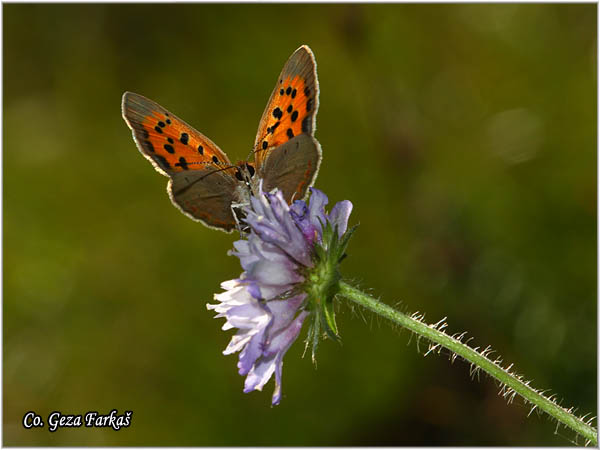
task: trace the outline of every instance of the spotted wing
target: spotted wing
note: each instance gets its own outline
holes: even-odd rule
[[[208,138],[153,101],[135,93],[127,92],[123,95],[122,106],[122,115],[127,124],[132,130],[134,139],[140,152],[153,163],[154,168],[164,175],[169,176],[175,173],[188,170],[204,170],[208,168],[219,168],[231,166],[230,161],[222,150]]]
[[[234,199],[238,182],[234,177],[235,169],[223,151],[208,138],[156,103],[138,94],[127,92],[123,95],[122,106],[123,118],[132,130],[134,140],[141,153],[150,160],[157,171],[171,178],[167,190],[172,201],[178,208],[192,219],[200,221],[207,226],[229,232],[235,228],[235,221],[230,207]]]
[[[278,146],[301,134],[314,135],[319,91],[314,55],[308,46],[303,45],[294,52],[285,64],[260,121],[254,147],[256,165],[259,169],[271,152],[275,151]]]
[[[270,153],[259,171],[259,178],[263,180],[263,190],[268,192],[276,187],[282,192],[285,199],[290,205],[294,200],[303,199],[308,189],[313,183],[317,175],[321,160],[321,149],[317,140],[312,136],[305,134],[300,134],[276,148],[276,150]]]

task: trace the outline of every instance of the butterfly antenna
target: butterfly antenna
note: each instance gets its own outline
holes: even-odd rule
[[[195,181],[199,181],[204,179],[210,175],[223,171],[234,168],[238,168],[237,167],[236,165],[230,165],[228,166],[213,170],[201,177],[197,180]]]
[[[251,153],[255,155],[260,152],[262,152],[268,150],[268,148],[266,149],[258,148],[260,149],[256,149],[251,152]]]
[[[181,194],[188,190],[189,189],[195,184],[203,180],[210,175],[226,170],[238,167],[234,165],[230,165],[222,168],[216,169],[200,177],[192,182],[188,184],[178,191],[177,190],[177,194]]]

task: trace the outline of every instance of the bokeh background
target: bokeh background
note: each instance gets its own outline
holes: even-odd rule
[[[137,151],[120,113],[121,94],[128,89],[154,99],[213,139],[235,160],[248,156],[260,117],[283,63],[300,44],[310,44],[317,58],[321,91],[317,134],[325,155],[316,185],[334,201],[350,198],[355,207],[351,222],[360,223],[342,268],[345,278],[407,312],[422,311],[431,323],[448,316],[449,332],[468,331],[474,345],[491,346],[537,387],[556,393],[564,406],[577,406],[579,413],[597,414],[596,191],[596,5],[232,5],[41,5],[7,4],[3,6],[4,43],[3,190],[4,207],[3,364],[3,445],[571,445],[573,433],[534,413],[518,399],[508,406],[491,378],[470,380],[468,364],[448,361],[448,355],[422,357],[414,339],[368,313],[339,304],[338,320],[344,343],[323,342],[315,369],[299,340],[285,356],[282,405],[270,408],[272,381],[262,393],[242,394],[243,378],[236,373],[236,357],[221,355],[230,337],[205,307],[222,282],[241,273],[237,259],[225,255],[235,237],[204,228],[181,214],[166,198],[166,182]],[[21,423],[26,411],[82,414],[91,410],[106,412],[133,410],[132,426],[117,433],[109,429],[24,430]]]

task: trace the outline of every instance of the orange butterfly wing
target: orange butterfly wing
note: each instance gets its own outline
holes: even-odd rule
[[[309,46],[303,45],[294,52],[284,66],[261,118],[254,146],[254,151],[257,168],[261,167],[269,154],[278,146],[301,134],[307,134],[313,137],[316,126],[315,120],[318,107],[318,96],[319,92],[315,58]]]
[[[123,95],[122,106],[123,118],[132,130],[135,142],[143,155],[152,162],[157,171],[167,176],[187,170],[197,170],[216,169],[231,166],[231,162],[222,150],[208,138],[156,103],[138,94],[127,92]]]

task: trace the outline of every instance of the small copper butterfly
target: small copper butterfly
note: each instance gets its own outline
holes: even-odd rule
[[[171,201],[185,214],[209,227],[228,232],[234,231],[238,222],[234,208],[248,203],[251,195],[257,192],[262,179],[262,190],[267,192],[275,188],[281,190],[288,204],[297,199],[303,199],[316,178],[322,157],[322,153],[319,142],[314,138],[319,91],[314,55],[308,46],[303,45],[294,52],[284,66],[261,118],[253,149],[254,161],[232,164],[225,153],[208,138],[153,101],[132,92],[125,92],[122,101],[122,116],[132,131],[134,140],[139,150],[153,165],[158,172],[170,178],[167,189]]]

